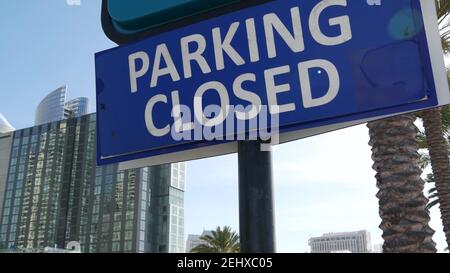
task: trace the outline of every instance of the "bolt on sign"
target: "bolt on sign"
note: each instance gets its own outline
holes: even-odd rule
[[[318,1],[272,0],[183,26],[114,48],[96,54],[98,137],[98,163],[132,162],[134,166],[160,164],[236,152],[236,140],[252,137],[276,139],[281,143],[397,114],[449,104],[450,99],[438,29],[434,1],[424,0],[368,1],[330,0]],[[122,16],[121,26],[139,30],[140,21],[127,22]],[[168,15],[161,18],[172,18]]]

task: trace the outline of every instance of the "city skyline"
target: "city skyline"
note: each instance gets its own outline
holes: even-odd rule
[[[279,252],[303,252],[309,250],[308,237],[334,231],[366,229],[372,233],[373,243],[382,243],[381,232],[378,228],[379,223],[376,182],[372,165],[367,128],[363,125],[277,146],[273,152],[277,243]],[[12,2],[0,1],[0,9],[5,10],[6,17],[0,18],[2,25],[15,25],[14,29],[4,29],[5,39],[0,45],[0,76],[2,84],[0,91],[0,110],[15,128],[21,129],[33,126],[34,110],[46,93],[63,84],[70,85],[72,96],[89,98],[91,102],[95,102],[95,78],[93,53],[116,46],[103,35],[100,24],[100,1],[83,1],[80,6],[68,6],[65,1],[57,1],[50,6],[21,0]],[[186,228],[185,235],[227,224],[238,231],[237,157],[235,154],[188,162],[186,201]],[[431,211],[432,220],[431,225],[436,231],[435,238],[440,252],[446,247],[438,210],[434,207]],[[41,41],[32,48],[27,45],[34,40]],[[90,43],[78,43],[81,38]],[[13,53],[21,51],[21,57]],[[24,36],[17,33],[30,33]],[[41,29],[50,29],[44,33]]]
[[[63,250],[69,242],[78,241],[81,245],[81,252],[182,252],[184,245],[184,211],[183,193],[185,185],[185,164],[181,163],[127,170],[119,170],[117,163],[97,167],[95,163],[96,131],[96,114],[90,114],[75,118],[63,119],[0,135],[0,230],[0,249],[15,249],[19,248],[38,249],[55,246]]]

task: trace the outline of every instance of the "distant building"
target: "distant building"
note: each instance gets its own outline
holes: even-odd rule
[[[371,240],[370,233],[365,230],[360,231],[351,232],[333,233],[327,233],[322,236],[318,237],[313,237],[309,239],[309,244],[311,248],[311,253],[341,253],[345,252],[358,253],[367,253],[371,252]]]
[[[41,101],[36,110],[35,117],[35,125],[39,125],[69,118],[79,117],[88,113],[88,99],[83,97],[79,98],[66,102],[67,86],[62,86],[49,94]]]
[[[188,253],[195,247],[201,244],[203,242],[200,239],[201,235],[199,235],[189,234],[187,238],[185,252]]]
[[[75,117],[79,117],[84,115],[88,113],[88,105],[89,101],[88,98],[84,97],[80,97],[69,101],[65,103],[65,118]]]
[[[5,133],[10,132],[16,130],[0,112],[0,133]]]
[[[66,93],[67,87],[63,86],[55,90],[49,94],[41,101],[36,110],[35,117],[35,125],[43,124],[64,119],[64,106],[66,98]]]
[[[126,170],[119,170],[118,164],[96,166],[96,114],[91,114],[76,118],[72,118],[44,124],[0,135],[0,195],[1,199],[0,236],[0,249],[15,250],[51,250],[65,248],[69,242],[80,242],[80,252],[183,252],[184,244],[184,212],[185,162],[160,166]]]
[[[373,250],[372,253],[383,253],[383,244],[376,244],[373,246]]]
[[[207,235],[212,236],[212,231],[202,231],[204,232],[200,235],[194,235],[192,234],[188,235],[188,237],[186,243],[186,248],[185,252],[188,253],[194,248],[197,246],[202,244],[205,243],[204,241],[200,239],[202,236],[206,236]]]

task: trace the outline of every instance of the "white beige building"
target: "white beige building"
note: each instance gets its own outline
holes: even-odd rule
[[[370,233],[364,229],[360,231],[348,232],[334,233],[330,233],[324,234],[319,237],[313,237],[309,239],[309,244],[311,248],[311,253],[342,253],[346,252],[357,253],[368,253],[372,251],[372,246]]]

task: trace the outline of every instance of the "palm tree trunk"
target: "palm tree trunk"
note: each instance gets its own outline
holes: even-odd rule
[[[370,138],[369,144],[372,148],[373,169],[377,172],[376,176],[379,202],[379,211],[382,221],[380,225],[384,240],[383,251],[387,253],[427,253],[436,252],[436,245],[432,238],[434,231],[429,225],[430,217],[426,207],[428,200],[423,193],[424,187],[424,182],[421,178],[421,170],[418,164],[419,157],[416,139],[417,128],[414,124],[415,115],[409,114],[368,123]]]
[[[442,222],[448,246],[450,246],[450,166],[448,149],[448,145],[444,137],[442,130],[442,121],[440,108],[427,110],[422,112],[423,123],[425,128],[426,139],[430,156],[430,160],[435,180],[435,183],[439,200]]]

